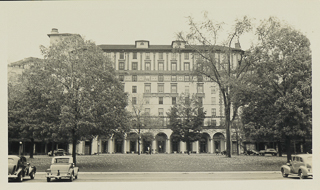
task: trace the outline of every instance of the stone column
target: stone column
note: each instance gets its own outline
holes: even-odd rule
[[[196,141],[195,146],[196,144],[196,154],[199,154],[199,141]]]
[[[214,140],[210,138],[209,139],[210,149],[209,153],[214,153],[214,149],[215,151],[214,146]]]
[[[155,154],[156,146],[156,140],[153,140],[152,142],[151,149],[153,154]]]
[[[127,135],[125,132],[123,139],[123,154],[126,154],[127,152]]]
[[[36,146],[35,142],[33,145],[33,154],[35,154]]]
[[[183,153],[186,151],[186,143],[182,141],[179,141],[180,148],[180,152]]]
[[[111,154],[113,153],[113,141],[112,137],[108,139],[108,153]]]
[[[167,139],[166,142],[166,153],[170,154],[171,152],[170,143],[170,139]]]

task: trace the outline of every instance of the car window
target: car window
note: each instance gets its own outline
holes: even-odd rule
[[[56,160],[55,158],[55,163],[69,163],[69,158],[57,158]]]
[[[292,157],[292,161],[295,161],[295,157]]]
[[[300,162],[303,162],[303,158],[300,158]]]

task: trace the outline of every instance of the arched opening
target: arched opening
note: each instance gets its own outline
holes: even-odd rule
[[[161,153],[165,153],[166,147],[166,145],[167,135],[163,133],[158,133],[160,134],[157,134],[155,138],[156,140],[156,152]]]
[[[210,137],[207,133],[203,133],[199,141],[200,143],[200,153],[208,153],[208,142]]]
[[[148,153],[148,148],[149,146],[149,151],[150,151],[152,146],[152,142],[154,139],[154,137],[152,133],[148,132],[147,132],[145,133],[144,133],[141,135],[143,147],[142,149],[142,153]]]
[[[129,152],[134,152],[135,154],[138,150],[137,149],[137,142],[139,135],[136,133],[130,133],[127,135],[127,139],[129,142]]]
[[[215,153],[219,153],[225,150],[225,144],[224,146],[225,139],[224,135],[221,133],[215,133],[213,137],[214,145],[214,149]]]
[[[122,134],[118,133],[114,134],[114,144],[115,142],[114,151],[116,153],[122,153],[123,151],[122,152],[123,146],[123,141],[124,139]]]
[[[170,138],[171,139],[172,149],[171,148],[172,152],[172,153],[176,153],[174,152],[179,153],[180,151],[180,140],[179,136],[180,137],[178,134],[174,133],[173,133]]]

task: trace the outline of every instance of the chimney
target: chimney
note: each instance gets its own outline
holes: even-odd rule
[[[241,49],[240,43],[238,42],[236,43],[235,44],[235,48],[237,49]]]
[[[57,28],[52,28],[51,34],[58,34],[59,33]]]

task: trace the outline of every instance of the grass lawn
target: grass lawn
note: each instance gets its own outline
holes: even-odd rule
[[[206,154],[193,154],[189,155],[179,154],[160,154],[148,155],[126,154],[128,155],[120,154],[105,154],[101,155],[77,155],[77,165],[81,172],[205,172],[228,171],[279,171],[280,166],[286,163],[286,157],[264,156],[256,156],[234,155],[230,158],[222,155]],[[35,155],[33,159],[29,159],[28,155],[26,160],[36,167],[38,172],[43,172],[50,167],[51,157],[43,155]]]

